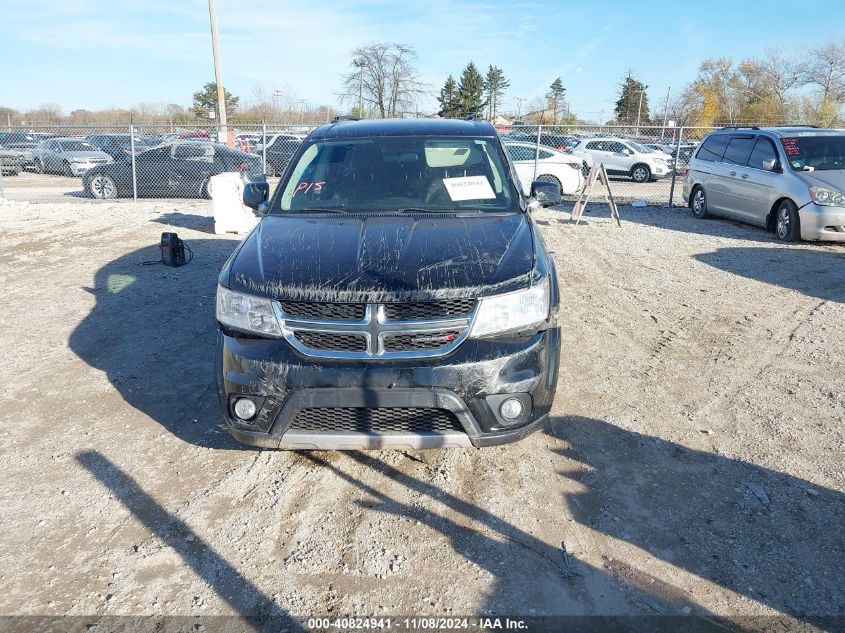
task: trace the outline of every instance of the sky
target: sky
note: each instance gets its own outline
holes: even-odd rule
[[[457,76],[470,60],[484,72],[490,64],[501,67],[511,83],[503,101],[505,111],[517,111],[517,96],[526,99],[521,108],[543,95],[557,76],[563,78],[572,111],[589,120],[609,119],[620,81],[630,71],[647,85],[653,113],[661,109],[668,88],[676,96],[693,77],[702,59],[729,55],[737,60],[757,56],[773,45],[795,55],[828,41],[845,41],[845,2],[838,0],[709,1],[699,5],[653,0],[647,3],[627,2],[456,0],[216,0],[224,86],[247,103],[260,82],[268,92],[278,89],[308,100],[310,106],[337,105],[342,73],[348,69],[351,49],[372,42],[398,42],[416,48],[421,79],[430,85],[432,95],[419,101],[420,112],[437,111],[435,95],[449,74]],[[67,112],[79,108],[126,107],[140,103],[191,105],[192,93],[214,78],[207,0],[0,0],[0,18],[4,24],[0,47],[0,105],[20,109],[56,102]]]

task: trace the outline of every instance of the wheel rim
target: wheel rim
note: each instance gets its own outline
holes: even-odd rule
[[[696,192],[693,199],[693,209],[696,214],[702,214],[704,207],[704,196],[703,191],[699,189]]]
[[[778,217],[778,230],[777,228],[778,236],[782,239],[788,235],[790,227],[790,214],[788,208],[785,207],[780,210]]]
[[[113,182],[110,178],[103,176],[95,176],[91,182],[91,191],[95,198],[104,199],[113,197],[115,192],[115,187]]]
[[[642,168],[637,168],[634,172],[634,179],[638,181],[644,181],[646,177],[646,173],[644,169]]]

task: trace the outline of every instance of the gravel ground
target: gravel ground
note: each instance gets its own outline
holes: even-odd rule
[[[6,290],[0,328],[3,411],[0,504],[0,614],[297,614],[709,614],[734,617],[788,614],[790,619],[746,621],[748,629],[812,629],[813,615],[845,615],[845,465],[845,401],[842,323],[845,316],[845,247],[833,245],[777,243],[762,231],[724,221],[696,221],[683,209],[621,208],[621,229],[597,208],[576,228],[562,211],[545,210],[535,216],[557,263],[562,294],[563,356],[556,406],[548,429],[514,445],[485,449],[407,452],[272,452],[240,447],[221,428],[212,375],[215,274],[238,241],[235,236],[213,236],[207,202],[150,201],[137,204],[0,204],[0,282]],[[157,241],[163,230],[177,230],[195,252],[195,261],[180,270],[140,264],[158,258]]]

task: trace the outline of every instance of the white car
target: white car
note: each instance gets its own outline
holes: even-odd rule
[[[535,180],[554,182],[560,187],[562,195],[575,193],[582,187],[584,179],[583,170],[584,164],[582,160],[570,154],[559,151],[540,145],[537,163],[536,179],[534,170],[535,156],[537,156],[537,146],[531,143],[505,142],[504,146],[515,167],[524,194],[529,196],[531,183]]]
[[[591,163],[602,163],[609,174],[618,175],[626,175],[636,182],[641,183],[660,178],[665,178],[671,174],[671,156],[662,152],[658,152],[627,139],[610,137],[585,138],[569,151],[573,155],[584,159]]]

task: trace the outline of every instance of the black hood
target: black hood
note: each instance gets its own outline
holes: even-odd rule
[[[534,248],[531,225],[523,213],[482,214],[460,217],[444,215],[435,217],[382,215],[314,216],[295,214],[265,217],[248,237],[221,273],[220,281],[234,290],[276,298],[316,301],[415,301],[459,297],[480,297],[529,287],[534,260]]]

